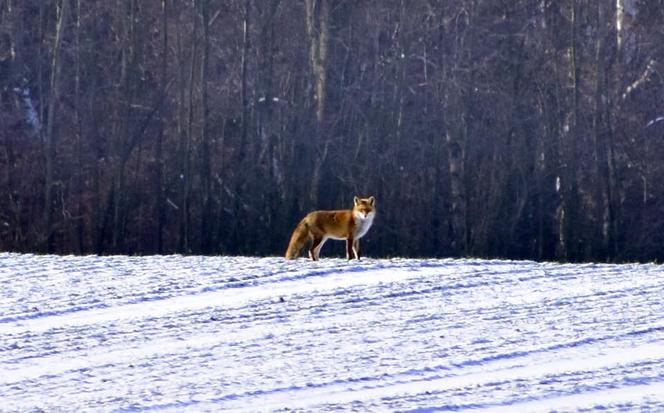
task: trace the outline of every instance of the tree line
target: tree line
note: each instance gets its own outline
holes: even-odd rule
[[[0,246],[1,250],[66,253],[159,253],[281,255],[296,223],[308,210],[350,208],[354,195],[375,195],[378,215],[362,249],[370,256],[471,256],[570,261],[661,260],[664,256],[664,65],[664,1],[540,0],[489,1],[399,0],[122,0],[100,1],[62,0],[26,1],[0,0]]]

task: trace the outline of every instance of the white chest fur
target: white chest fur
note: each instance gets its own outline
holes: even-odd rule
[[[368,231],[372,225],[375,214],[373,211],[365,216],[360,212],[354,212],[355,228],[354,238],[358,239],[365,235]]]

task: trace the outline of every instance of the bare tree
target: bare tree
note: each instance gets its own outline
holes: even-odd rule
[[[468,219],[468,179],[466,171],[466,164],[470,142],[470,130],[469,119],[471,107],[471,95],[473,86],[473,58],[472,54],[474,43],[473,21],[475,10],[475,2],[471,0],[463,7],[453,11],[451,31],[453,38],[451,61],[443,72],[445,88],[443,107],[444,112],[445,136],[447,148],[450,189],[449,208],[452,240],[451,245],[454,254],[465,255],[469,252],[470,230]]]
[[[578,213],[578,183],[577,179],[578,161],[578,154],[577,149],[580,136],[580,72],[581,68],[580,55],[578,51],[579,43],[578,31],[579,25],[577,0],[572,0],[570,6],[570,32],[568,74],[571,84],[569,88],[571,92],[571,107],[562,128],[560,148],[560,172],[559,177],[561,202],[559,212],[559,246],[562,258],[568,260],[574,260],[578,259],[577,243],[578,239],[577,231],[579,226]]]
[[[64,35],[64,31],[67,24],[69,13],[69,0],[60,0],[58,7],[58,16],[55,37],[52,54],[51,62],[50,95],[48,107],[47,123],[45,135],[46,155],[45,198],[44,217],[46,232],[46,249],[50,252],[54,250],[53,237],[53,189],[55,178],[56,149],[57,145],[56,132],[56,119],[59,102],[61,70],[62,62],[61,53],[61,48]]]
[[[316,122],[315,138],[319,143],[314,148],[313,171],[311,175],[310,202],[314,205],[318,203],[318,195],[320,191],[321,171],[328,154],[329,143],[326,139],[320,140],[323,131],[326,107],[327,67],[329,35],[329,7],[328,0],[305,0],[306,22],[307,35],[309,44],[309,55],[310,67],[313,78]]]
[[[389,0],[382,2],[207,0],[117,0],[103,3],[66,0],[36,2],[0,1],[0,234],[0,249],[69,252],[280,254],[295,221],[306,209],[346,207],[354,195],[376,195],[380,214],[366,244],[372,255],[478,256],[570,260],[662,260],[664,196],[664,114],[661,110],[664,12],[657,2],[552,0],[502,2]]]

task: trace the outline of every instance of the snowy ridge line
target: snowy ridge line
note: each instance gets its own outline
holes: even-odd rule
[[[321,277],[342,272],[362,273],[380,269],[438,269],[446,268],[454,273],[458,277],[482,278],[488,267],[503,266],[509,262],[501,261],[461,261],[465,267],[466,264],[474,270],[453,271],[459,263],[445,261],[419,262],[415,265],[397,262],[377,262],[363,265],[353,264],[310,270],[282,270],[269,272],[256,276],[243,278],[241,274],[230,274],[229,280],[221,285],[201,287],[194,291],[190,290],[183,294],[142,295],[126,300],[117,301],[113,304],[99,303],[80,305],[58,309],[43,310],[26,314],[20,313],[0,318],[0,324],[13,323],[26,320],[65,315],[74,313],[171,299],[175,297],[195,296],[206,293],[222,291],[228,289],[261,286],[316,277]],[[557,279],[567,278],[560,274],[552,275],[542,271],[535,275],[524,277],[517,275],[521,273],[529,273],[533,272],[532,264],[536,269],[539,264],[527,262],[520,262],[525,268],[504,267],[503,271],[489,271],[493,276],[508,273],[514,277],[499,280],[458,282],[454,284],[444,285],[435,290],[447,290],[470,289],[480,286],[499,285],[512,285],[516,283],[548,278],[553,277]]]
[[[3,317],[0,317],[0,324],[9,323],[45,317],[57,316],[84,311],[144,303],[153,301],[166,300],[174,298],[174,294],[163,294],[165,295],[142,296],[124,301],[120,301],[113,305],[105,303],[98,303],[86,305],[79,305],[61,309],[46,310],[34,312],[27,314],[21,314]],[[180,297],[189,296],[194,296],[206,293],[222,291],[228,289],[250,287],[287,281],[291,281],[318,276],[323,276],[339,272],[338,268],[333,269],[333,268],[307,272],[297,271],[297,275],[264,281],[255,278],[251,279],[241,279],[237,281],[230,281],[218,286],[208,286],[200,288],[195,291],[189,291],[184,294],[177,295]],[[365,267],[349,267],[355,272],[361,272],[370,271],[377,268],[391,268],[394,266],[375,264],[374,265]],[[277,271],[266,275],[268,277],[296,271]],[[237,279],[236,276],[231,275],[230,279]]]
[[[144,303],[147,302],[172,299],[176,296],[192,296],[229,289],[250,287],[280,283],[286,281],[292,281],[319,276],[323,276],[344,272],[365,272],[377,269],[404,268],[404,264],[392,263],[374,263],[366,265],[352,265],[312,270],[285,270],[269,272],[258,276],[247,277],[242,274],[229,274],[229,280],[221,285],[201,287],[193,291],[189,290],[183,294],[142,295],[126,300],[116,301],[113,305],[106,303],[98,303],[72,306],[67,308],[43,310],[29,313],[18,313],[0,318],[0,324],[10,323],[39,318],[64,315],[84,311]]]
[[[404,271],[392,272],[390,268],[371,271],[369,277],[352,277],[353,271],[347,272],[336,272],[334,276],[320,277],[305,277],[296,280],[280,282],[270,289],[263,286],[254,286],[231,290],[227,289],[211,292],[176,296],[161,300],[147,300],[103,308],[71,312],[66,312],[62,314],[18,321],[4,322],[3,333],[16,334],[26,331],[45,331],[55,327],[103,323],[107,323],[114,320],[142,318],[146,313],[153,317],[161,317],[186,310],[199,310],[207,308],[226,307],[232,307],[248,302],[268,299],[280,296],[288,296],[354,285],[364,285],[385,283],[408,279],[422,274],[416,271]]]
[[[208,265],[203,267],[203,274],[214,272],[231,270],[229,276],[230,281],[218,286],[206,286],[193,290],[189,290],[188,294],[196,294],[228,288],[234,288],[278,282],[289,279],[299,279],[314,275],[324,275],[337,272],[339,269],[360,271],[369,271],[373,268],[414,268],[420,269],[446,267],[461,270],[462,275],[467,278],[482,277],[490,273],[494,276],[507,272],[515,275],[520,272],[537,272],[545,276],[552,276],[545,271],[549,264],[538,264],[530,262],[489,261],[455,260],[413,261],[369,261],[369,266],[363,262],[361,266],[354,264],[347,265],[343,260],[335,260],[331,263],[325,263],[323,268],[292,269],[293,265],[286,265],[280,260],[273,260],[280,268],[276,271],[266,271],[264,267],[256,275],[249,272],[250,276],[245,272],[238,272],[236,268],[229,268],[228,264],[221,266]],[[140,263],[144,266],[148,265],[149,261],[134,257],[110,257],[120,263],[112,269],[116,273],[130,272],[127,282],[138,278],[133,275],[136,270],[136,263]],[[122,302],[123,305],[155,299],[169,299],[173,294],[166,296],[161,295],[152,296],[149,290],[128,301]],[[84,262],[87,269],[93,270],[91,257],[51,257],[51,261],[63,260],[67,263]],[[17,321],[30,318],[40,317],[40,314],[28,313],[18,313],[0,319],[0,323]],[[73,268],[76,278],[80,278],[80,268],[66,266],[57,268],[62,277],[68,277]],[[179,266],[162,270],[164,278],[168,278],[167,272],[172,274],[173,270],[181,272],[187,269],[181,262]],[[55,309],[43,310],[45,315],[52,315],[59,311],[64,314],[74,309]],[[163,256],[155,261],[169,263],[179,257]],[[559,279],[568,278],[558,272],[554,276]],[[565,267],[557,265],[555,269],[560,270]],[[466,288],[472,288],[473,284],[467,283]],[[189,259],[186,263],[200,260]],[[95,291],[82,291],[89,294]],[[275,279],[274,275],[283,275]],[[283,276],[290,273],[295,275]],[[572,273],[572,278],[577,275]],[[107,282],[102,278],[102,283]]]
[[[401,269],[417,271],[424,269],[439,269],[446,268],[450,270],[455,269],[460,261],[465,267],[465,261],[461,260],[455,261],[451,260],[415,261],[418,263],[378,260],[362,261],[358,264],[341,259],[334,259],[330,264],[326,263],[322,265],[333,265],[319,268],[295,269],[290,268],[268,272],[247,279],[237,278],[243,276],[236,274],[231,276],[232,282],[238,287],[265,285],[269,284],[320,276],[325,276],[342,272],[356,272],[360,273],[383,269]],[[474,270],[455,271],[458,276],[481,276],[486,272]],[[500,272],[491,271],[496,275],[506,273],[510,274],[531,272],[530,267],[515,272],[514,268],[505,268]],[[204,287],[202,292],[215,291],[226,288],[225,286]],[[485,270],[486,264],[493,261],[486,261],[467,265],[480,267]],[[310,260],[302,258],[295,262],[306,262],[309,266]],[[504,265],[506,261],[497,261],[492,265]],[[280,276],[277,278],[271,277]]]
[[[164,302],[173,300],[177,303],[185,302],[189,298],[203,297],[218,293],[224,294],[229,289],[241,289],[265,287],[270,284],[275,284],[279,287],[288,282],[292,282],[337,274],[350,274],[354,273],[396,269],[420,272],[422,268],[437,270],[437,276],[442,276],[441,269],[453,273],[458,277],[463,277],[468,275],[466,271],[458,271],[453,264],[436,262],[438,263],[422,263],[425,265],[411,266],[398,263],[393,264],[377,263],[361,267],[356,264],[339,267],[310,270],[286,271],[272,273],[271,276],[285,273],[295,274],[263,282],[232,282],[219,286],[203,287],[196,291],[178,295],[171,294],[165,295],[144,296],[121,302],[82,305],[61,309],[45,310],[33,313],[0,318],[0,324],[13,324],[15,328],[20,322],[62,318],[73,314],[78,320],[85,317],[79,313],[111,312],[118,308],[129,307],[138,308],[146,304]],[[542,278],[549,279],[550,275],[543,274],[530,277],[519,277],[480,282],[458,282],[454,284],[433,288],[431,292],[438,290],[454,290],[475,288],[480,286],[501,285],[512,285],[519,282],[525,282]],[[514,273],[506,268],[505,271],[510,274]],[[355,284],[364,284],[362,279]],[[394,294],[384,296],[390,299]],[[485,270],[485,265],[477,265]],[[283,291],[283,295],[289,295],[287,291]],[[493,265],[502,265],[502,262],[498,262]],[[494,276],[501,273],[491,272]],[[423,293],[415,290],[414,294]],[[193,307],[199,309],[204,307],[198,306]],[[284,290],[283,287],[276,290]],[[528,268],[522,271],[527,272]],[[476,275],[481,276],[482,272]]]
[[[231,281],[223,285],[203,287],[200,292],[213,292],[222,290],[228,288],[237,288],[259,286],[280,283],[286,281],[295,281],[307,278],[316,277],[321,277],[342,272],[354,272],[361,273],[381,269],[402,268],[398,265],[394,265],[378,263],[373,263],[364,265],[352,265],[318,269],[305,271],[299,270],[286,270],[270,272],[249,278],[245,279],[240,278],[236,282],[238,275],[231,276]]]

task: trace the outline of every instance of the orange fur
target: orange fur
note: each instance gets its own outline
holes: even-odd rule
[[[311,241],[309,252],[311,260],[318,260],[320,250],[327,239],[347,240],[347,259],[360,258],[359,251],[359,239],[364,236],[372,224],[375,213],[375,198],[373,197],[363,198],[354,197],[354,205],[352,209],[327,211],[321,210],[310,212],[300,221],[293,232],[285,255],[285,259],[293,259],[297,257],[307,240]]]

